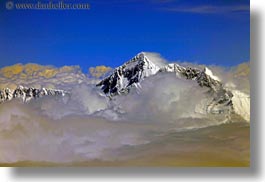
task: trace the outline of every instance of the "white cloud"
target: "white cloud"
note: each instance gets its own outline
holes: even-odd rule
[[[201,6],[179,7],[181,6],[175,7],[173,7],[163,8],[163,10],[167,11],[184,13],[188,13],[203,14],[216,14],[234,12],[248,12],[250,11],[250,7],[246,5],[234,6],[236,5],[230,6],[223,6],[205,5],[199,5]]]

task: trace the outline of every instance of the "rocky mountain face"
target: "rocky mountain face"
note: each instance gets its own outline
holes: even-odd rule
[[[102,91],[108,96],[113,97],[111,96],[119,95],[124,93],[128,93],[131,87],[134,86],[136,87],[140,85],[139,84],[143,79],[156,74],[158,71],[159,73],[160,68],[148,59],[144,54],[145,53],[141,53],[137,55],[132,59],[121,66],[116,68],[111,75],[99,82],[96,86],[101,87]]]
[[[5,90],[0,90],[0,103],[2,103],[6,101],[9,101],[13,99],[19,99],[23,101],[23,102],[27,102],[33,99],[42,98],[40,97],[49,96],[64,96],[69,93],[65,91],[61,90],[49,89],[44,88],[40,89],[29,87],[18,86],[16,89],[12,90],[8,88],[4,89]]]
[[[111,98],[117,95],[125,94],[129,93],[130,89],[133,87],[140,87],[140,83],[145,79],[151,76],[164,72],[175,73],[178,78],[190,80],[197,82],[200,87],[205,87],[209,88],[209,94],[213,97],[212,101],[207,104],[206,111],[208,113],[214,114],[225,113],[229,113],[233,111],[233,106],[232,99],[233,95],[230,91],[225,89],[220,81],[218,77],[214,76],[211,71],[206,67],[202,70],[196,68],[184,67],[179,65],[175,63],[162,66],[158,66],[153,62],[143,53],[139,53],[139,54],[129,61],[115,69],[112,74],[99,82],[96,86],[100,87],[103,92],[109,97]]]

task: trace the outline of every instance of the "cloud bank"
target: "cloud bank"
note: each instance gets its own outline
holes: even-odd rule
[[[14,100],[0,105],[0,162],[15,162],[24,160],[62,162],[82,161],[98,159],[107,161],[120,160],[119,151],[129,146],[138,146],[145,145],[154,140],[159,135],[172,131],[194,129],[222,124],[225,119],[211,115],[206,115],[203,111],[203,107],[210,99],[206,88],[201,88],[193,81],[176,78],[175,74],[163,73],[144,80],[140,90],[132,89],[129,95],[117,97],[111,100],[105,97],[95,85],[104,74],[112,69],[104,66],[92,68],[88,75],[84,74],[78,66],[66,66],[59,68],[34,64],[18,64],[0,69],[0,87],[13,86],[20,84],[27,86],[40,86],[62,88],[71,92],[71,96],[62,98],[42,98],[26,104]],[[216,76],[218,76],[227,88],[236,89],[245,94],[249,94],[249,63],[243,63],[236,67],[228,69],[213,66],[209,66]],[[148,53],[148,57],[158,64],[168,63],[157,53]]]

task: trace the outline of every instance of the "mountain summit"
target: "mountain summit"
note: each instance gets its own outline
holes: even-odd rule
[[[148,58],[143,52],[138,54],[133,58],[127,62],[120,66],[115,69],[111,75],[104,79],[95,86],[101,87],[102,91],[107,95],[111,97],[115,95],[123,94],[124,93],[128,93],[131,87],[135,86],[136,87],[140,86],[139,83],[145,78],[149,77],[158,73],[160,69],[161,68],[148,59]]]

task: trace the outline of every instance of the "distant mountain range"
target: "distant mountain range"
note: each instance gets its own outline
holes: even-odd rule
[[[229,117],[231,113],[235,113],[243,117],[244,119],[249,120],[250,118],[249,110],[250,98],[248,95],[236,90],[225,88],[218,77],[214,75],[210,69],[204,66],[204,69],[200,69],[192,67],[185,67],[175,63],[167,64],[159,64],[155,61],[151,60],[145,52],[141,52],[124,64],[114,69],[107,67],[100,67],[90,70],[94,77],[101,78],[105,75],[106,77],[104,78],[96,84],[92,83],[95,87],[99,87],[106,97],[112,99],[121,95],[126,95],[130,93],[133,88],[140,89],[143,85],[143,80],[147,80],[153,76],[165,73],[170,73],[175,74],[178,79],[189,80],[197,83],[199,89],[200,87],[209,88],[207,93],[211,99],[203,108],[203,113],[214,114],[224,114]],[[0,91],[0,103],[17,98],[21,99],[23,102],[27,102],[31,100],[46,96],[64,96],[67,94],[74,94],[66,91],[46,88],[41,89],[32,87],[18,86],[17,88],[13,89],[6,88]],[[79,74],[79,68],[75,68]],[[85,77],[81,75],[82,79]]]

